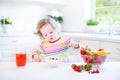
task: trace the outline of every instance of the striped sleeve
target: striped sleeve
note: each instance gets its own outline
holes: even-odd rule
[[[43,54],[44,53],[41,47],[37,47],[39,48],[35,48],[33,51],[33,54]]]

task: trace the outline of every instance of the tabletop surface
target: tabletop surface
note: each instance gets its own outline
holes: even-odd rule
[[[39,63],[35,62],[27,63],[25,67],[23,68],[18,68],[15,63],[16,62],[0,62],[0,80],[120,80],[120,62],[107,62],[105,63],[100,67],[99,68],[100,73],[94,74],[90,74],[86,71],[79,72],[75,72],[71,67],[71,64],[74,64],[72,63],[60,63],[58,67],[54,68],[49,67],[46,63],[40,62]],[[80,63],[75,63],[78,64],[82,64]]]

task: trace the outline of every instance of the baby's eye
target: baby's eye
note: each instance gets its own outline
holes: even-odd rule
[[[52,34],[54,32],[52,31],[49,33]]]
[[[47,36],[47,34],[43,35],[46,36]]]

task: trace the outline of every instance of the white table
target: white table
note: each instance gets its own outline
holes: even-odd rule
[[[35,62],[31,63],[27,63],[26,67],[21,69],[17,68],[15,63],[13,62],[0,62],[0,80],[120,80],[120,62],[106,62],[100,69],[99,68],[100,72],[99,74],[89,74],[89,73],[85,71],[81,72],[77,72],[73,71],[73,68],[72,70],[71,65],[73,63],[60,63],[58,67],[56,68],[52,68],[48,67],[46,63],[37,63]],[[76,63],[79,64],[81,63]]]

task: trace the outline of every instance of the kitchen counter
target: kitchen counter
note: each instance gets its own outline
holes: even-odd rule
[[[110,34],[112,35],[104,34],[99,34],[85,33],[72,33],[66,32],[62,32],[61,35],[64,36],[78,39],[82,39],[93,40],[105,41],[116,42],[120,42],[120,35],[116,35]]]
[[[120,75],[119,77],[120,69],[120,62],[107,62],[102,66],[99,68],[100,72],[101,73],[95,74],[89,74],[89,73],[85,71],[81,72],[77,72],[73,71],[72,67],[71,69],[71,64],[73,63],[60,63],[58,67],[54,68],[50,68],[46,63],[38,63],[34,62],[30,63],[27,63],[26,67],[22,68],[20,68],[16,67],[16,66],[15,62],[0,62],[0,80],[120,80]],[[81,64],[77,62],[76,64]]]

